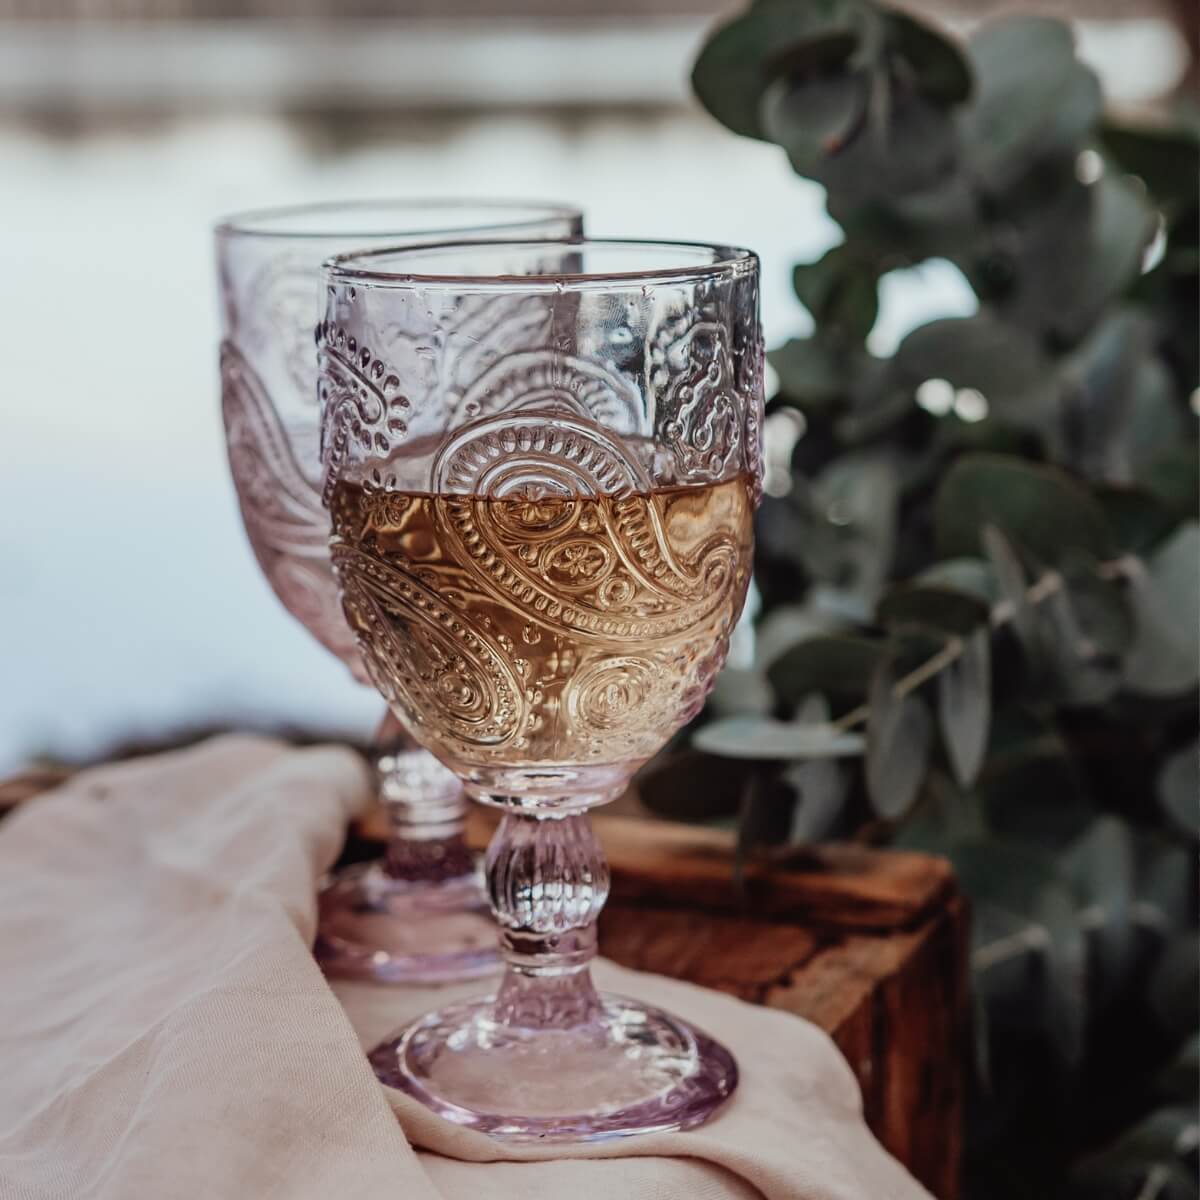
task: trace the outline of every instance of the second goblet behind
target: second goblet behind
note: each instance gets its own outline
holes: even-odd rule
[[[338,602],[328,551],[329,519],[320,502],[316,355],[312,338],[320,304],[320,263],[331,254],[361,247],[436,240],[447,236],[556,238],[580,232],[582,218],[576,209],[539,204],[435,200],[334,203],[248,213],[225,220],[215,231],[223,323],[221,355],[222,406],[231,468],[247,534],[262,570],[283,606],[363,682],[368,682]],[[463,833],[465,803],[459,781],[422,749],[385,744],[377,761],[381,799],[393,831],[383,860],[353,866],[335,876],[321,894],[316,954],[327,973],[397,983],[450,980],[489,973],[498,968],[495,932]],[[391,380],[376,370],[363,377],[361,403],[368,406],[389,391]],[[486,338],[480,338],[479,354],[487,354]]]

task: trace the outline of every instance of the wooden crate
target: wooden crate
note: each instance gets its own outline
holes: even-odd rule
[[[844,1053],[862,1087],[867,1122],[882,1142],[940,1200],[956,1200],[959,1189],[968,1003],[966,909],[947,861],[927,855],[846,845],[821,847],[792,868],[751,866],[740,892],[733,882],[733,835],[721,831],[601,810],[592,817],[612,867],[612,890],[600,922],[601,952],[623,965],[679,978],[803,1016],[829,1033]],[[497,814],[474,807],[468,825],[469,841],[482,850],[496,825]],[[382,839],[386,826],[378,814],[359,829],[369,840]]]
[[[612,867],[612,892],[601,919],[601,952],[623,965],[683,979],[808,1018],[830,1034],[846,1056],[862,1087],[867,1121],[883,1144],[941,1200],[957,1200],[959,1188],[967,1010],[966,910],[947,862],[925,855],[852,846],[823,847],[790,868],[751,866],[740,892],[733,883],[733,838],[725,832],[635,816],[600,813],[593,818]],[[0,783],[0,810],[61,782],[69,773],[51,769]],[[468,826],[469,841],[482,849],[495,826],[496,814],[474,807]],[[373,814],[356,831],[357,852],[371,852],[386,830],[381,814]]]
[[[613,893],[601,920],[601,951],[622,964],[687,980],[806,1017],[829,1033],[846,1056],[862,1087],[867,1121],[883,1144],[941,1200],[958,1196],[968,1003],[966,910],[947,862],[929,856],[845,846],[823,848],[798,869],[750,870],[743,894],[733,885],[731,837],[718,832],[665,822],[602,816],[595,819],[613,868]]]

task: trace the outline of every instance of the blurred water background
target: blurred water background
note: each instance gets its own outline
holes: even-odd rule
[[[808,320],[790,291],[791,264],[815,258],[838,239],[817,187],[795,177],[777,148],[734,138],[702,115],[688,95],[687,70],[719,5],[662,3],[567,20],[568,9],[471,4],[452,22],[440,6],[365,10],[362,20],[236,19],[196,19],[193,11],[143,13],[130,3],[48,12],[46,0],[0,6],[0,632],[0,772],[39,756],[90,758],[118,744],[213,723],[365,735],[382,707],[279,608],[246,546],[224,456],[218,409],[217,329],[210,228],[219,215],[248,207],[341,198],[432,194],[556,199],[583,205],[593,234],[723,240],[756,248],[764,262],[764,313],[768,345],[805,329]],[[1171,85],[1187,61],[1176,31],[1147,6],[1132,14],[1100,6],[1083,14],[1080,45],[1114,97],[1131,104]],[[954,267],[935,263],[885,282],[872,350],[886,355],[905,331],[933,315],[972,312],[975,300]],[[932,12],[963,23],[979,14]]]

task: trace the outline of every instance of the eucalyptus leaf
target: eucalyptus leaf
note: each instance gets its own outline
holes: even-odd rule
[[[1065,868],[1084,904],[1091,960],[1101,974],[1100,985],[1111,994],[1131,964],[1134,948],[1135,857],[1133,840],[1128,825],[1114,817],[1102,816],[1096,820],[1083,836],[1071,847],[1064,859]]]
[[[1200,524],[1188,520],[1146,560],[1145,570],[1136,572],[1130,580],[1130,591],[1136,622],[1136,637],[1125,664],[1125,681],[1127,688],[1142,695],[1170,696],[1192,689],[1200,678],[1200,588],[1196,585],[1200,572]]]
[[[1171,1037],[1179,1040],[1196,1029],[1199,1015],[1197,998],[1200,993],[1200,940],[1193,929],[1169,939],[1149,980],[1147,994],[1151,1010],[1158,1026]]]
[[[1008,619],[1028,655],[1036,656],[1038,648],[1037,624],[1028,595],[1028,578],[1019,556],[1009,540],[999,528],[991,524],[985,524],[980,535],[984,551],[991,565],[998,592],[1007,607]]]
[[[1180,442],[1174,447],[1139,465],[1135,463],[1135,481],[1155,495],[1180,518],[1194,517],[1200,493],[1200,458],[1197,454],[1194,440]]]
[[[954,44],[927,25],[902,11],[890,10],[887,14],[889,40],[912,72],[917,88],[928,98],[941,104],[952,105],[965,101],[972,91],[972,78],[966,58]]]
[[[1064,24],[1044,17],[1025,16],[985,25],[968,41],[968,55],[977,84],[976,101],[963,115],[964,143],[970,148],[973,168],[989,187],[999,190],[1015,181],[1031,161],[1079,147],[1100,119],[1103,98],[1095,76],[1076,59],[1071,33]]]
[[[1003,1015],[1006,1024],[1015,1024],[1035,1010],[1043,991],[1041,963],[1047,940],[1046,932],[1026,915],[1012,911],[985,900],[974,902],[971,936],[971,961],[973,990],[980,999],[987,1019]]]
[[[1154,1096],[1160,1101],[1186,1105],[1193,1104],[1200,1091],[1200,1032],[1190,1035],[1172,1061],[1156,1075],[1154,1082]]]
[[[796,843],[818,842],[833,830],[842,811],[848,789],[848,776],[834,759],[820,758],[799,761],[787,766],[782,777],[796,792],[797,798],[792,817],[790,841]],[[798,708],[796,721],[820,727],[829,721],[828,702],[820,694],[806,697]]]
[[[876,112],[886,109],[886,117],[869,122],[864,129],[853,123],[840,130],[834,152],[810,161],[806,170],[787,142],[783,142],[796,169],[818,181],[854,211],[889,203],[900,197],[921,195],[955,171],[960,151],[958,131],[950,113],[942,106],[905,87],[894,87],[888,78],[877,72],[873,78],[874,97],[887,88],[886,105],[876,105]],[[802,92],[793,92],[790,98],[790,111],[802,110],[808,100]],[[864,97],[870,103],[871,92]]]
[[[755,650],[756,663],[765,667],[769,666],[785,651],[801,642],[843,630],[846,623],[825,610],[811,606],[791,605],[778,605],[763,618],[756,629]]]
[[[1195,129],[1182,124],[1163,126],[1124,126],[1107,122],[1100,131],[1104,150],[1120,168],[1141,179],[1159,203],[1170,211],[1179,209],[1196,200],[1197,182],[1200,178],[1200,142]]]
[[[1086,626],[1081,616],[1075,595],[1066,581],[1062,581],[1033,611],[1035,647],[1034,660],[1045,665],[1044,681],[1053,699],[1072,705],[1099,705],[1115,695],[1122,683],[1120,650],[1106,649]],[[1098,591],[1090,597],[1092,618],[1101,622],[1106,617],[1101,604]]]
[[[1067,887],[1052,885],[1040,891],[1035,906],[1035,917],[1048,934],[1044,960],[1047,984],[1046,1011],[1049,1028],[1061,1057],[1067,1064],[1076,1064],[1082,1056],[1086,1019],[1085,965],[1086,943],[1073,896]]]
[[[1068,338],[1085,330],[1108,303],[1120,295],[1139,274],[1145,251],[1153,238],[1158,218],[1146,198],[1144,188],[1137,187],[1132,181],[1113,174],[1105,174],[1090,191],[1093,205],[1089,236],[1089,251],[1081,257],[1082,270],[1078,279],[1080,294],[1086,299],[1073,324],[1059,325]]]
[[[1173,933],[1187,929],[1193,922],[1195,916],[1192,899],[1195,856],[1182,846],[1157,839],[1139,847],[1137,896],[1135,917],[1139,924],[1158,934],[1164,939]]]
[[[945,556],[974,555],[980,550],[980,531],[990,522],[1043,562],[1056,563],[1069,549],[1082,548],[1101,560],[1111,557],[1115,546],[1102,510],[1088,492],[1063,471],[1005,456],[976,454],[960,457],[947,473],[936,495],[934,517],[939,552]]]
[[[1071,1174],[1072,1197],[1086,1200],[1195,1200],[1200,1193],[1189,1159],[1200,1136],[1194,1106],[1162,1108],[1148,1115],[1103,1151],[1083,1160]]]
[[[932,741],[933,724],[927,708],[915,693],[900,697],[895,694],[895,678],[889,663],[884,663],[874,672],[868,697],[869,713],[867,724],[866,773],[868,793],[874,810],[884,819],[897,820],[911,808],[925,775]]]
[[[953,865],[961,886],[973,902],[992,904],[1009,912],[1029,915],[1034,898],[1051,886],[1066,887],[1067,882],[1056,856],[1043,847],[1014,838],[990,836],[984,838],[961,840],[945,850]]]
[[[1157,796],[1164,811],[1178,828],[1194,836],[1200,836],[1200,742],[1193,742],[1191,745],[1169,757],[1162,766],[1156,784]]]
[[[991,414],[1039,431],[1045,427],[1058,393],[1058,384],[1049,360],[1034,336],[984,310],[974,316],[939,319],[919,327],[903,339],[890,365],[892,386],[913,391],[930,378],[944,380],[955,387],[975,389],[985,398]]]
[[[1178,517],[1164,502],[1148,490],[1139,486],[1112,485],[1095,488],[1093,495],[1100,505],[1119,549],[1136,554],[1143,554],[1157,546],[1176,526]]]
[[[1031,184],[1038,199],[1017,212],[1011,226],[994,232],[991,254],[1009,258],[1012,278],[993,298],[1008,320],[1061,344],[1072,345],[1085,336],[1103,313],[1139,276],[1143,255],[1155,232],[1157,217],[1141,191],[1130,180],[1107,174],[1089,186],[1078,181],[1068,158],[1046,173],[1052,182],[1044,191]]]
[[[886,626],[927,628],[965,636],[988,622],[989,606],[976,595],[952,588],[912,582],[894,585],[882,596],[876,611],[876,623]]]
[[[1135,409],[1135,384],[1140,363],[1147,350],[1150,334],[1147,322],[1126,309],[1112,313],[1064,363],[1063,376],[1066,382],[1060,457],[1075,470],[1091,479],[1127,483],[1131,476],[1132,421]]]
[[[786,703],[796,705],[812,691],[834,696],[847,696],[857,699],[866,694],[873,673],[887,653],[886,643],[848,634],[833,634],[808,639],[792,646],[781,654],[769,665],[767,675],[778,697]]]
[[[943,740],[957,780],[964,787],[972,786],[980,773],[987,747],[991,710],[990,632],[986,626],[964,640],[962,653],[938,674],[938,714]]]
[[[701,751],[729,758],[772,760],[853,757],[864,753],[865,741],[861,734],[845,732],[830,724],[809,724],[787,723],[764,717],[749,717],[743,716],[720,719],[701,728],[693,737],[693,745]]]
[[[741,715],[766,716],[774,709],[774,695],[764,674],[756,668],[735,668],[727,665],[717,675],[708,702],[710,708],[717,716],[730,716]]]
[[[836,460],[813,482],[813,500],[837,533],[835,548],[824,565],[823,577],[840,589],[858,596],[865,606],[872,607],[891,567],[899,496],[899,475],[894,455],[877,449],[846,452]]]
[[[1190,432],[1187,413],[1178,396],[1175,382],[1166,364],[1159,355],[1149,354],[1135,361],[1132,385],[1134,404],[1129,430],[1128,450],[1131,467],[1134,477],[1144,470],[1153,470],[1158,459],[1175,451],[1187,444]]]
[[[920,573],[916,578],[918,583],[951,590],[971,596],[990,608],[998,596],[995,577],[987,562],[978,558],[952,558],[936,563]]]
[[[775,79],[791,74],[826,73],[847,61],[858,44],[864,24],[876,19],[858,6],[838,2],[820,6],[796,4],[791,0],[762,0],[715,31],[706,42],[692,71],[692,86],[699,100],[718,121],[737,133],[756,138],[766,137],[759,115],[763,94]]]
[[[782,394],[801,408],[810,412],[822,410],[845,394],[846,388],[845,372],[838,356],[818,338],[792,338],[768,355],[768,360],[779,376]]]
[[[985,767],[977,786],[984,803],[988,824],[996,834],[1046,848],[1065,848],[1083,834],[1096,816],[1064,741],[1044,716],[1039,717],[1008,707],[999,708],[993,716],[992,735]]]
[[[659,756],[639,772],[636,781],[637,794],[644,805],[655,815],[666,819],[698,822],[731,819],[737,815],[747,773],[745,763],[685,749],[678,753]]]
[[[869,95],[869,79],[864,72],[846,72],[839,74],[824,74],[801,78],[778,78],[767,87],[760,104],[759,123],[769,139],[783,147],[794,169],[800,174],[823,182],[832,164],[841,162],[847,153],[847,146],[858,137],[865,122]]]
[[[809,311],[819,327],[832,330],[837,334],[861,342],[875,323],[878,311],[877,270],[868,262],[863,262],[847,251],[844,244],[830,250],[816,262],[798,265],[793,272],[793,285],[797,296]]]
[[[779,844],[787,837],[787,805],[778,782],[765,771],[755,771],[748,776],[740,801],[734,863],[734,879],[738,886],[742,886],[745,865],[752,854],[758,847]]]

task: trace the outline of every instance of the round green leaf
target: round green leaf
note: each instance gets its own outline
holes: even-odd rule
[[[1150,1008],[1160,1028],[1176,1039],[1181,1039],[1195,1030],[1197,1023],[1197,996],[1200,991],[1200,940],[1192,930],[1176,936],[1168,942],[1149,980],[1147,994]]]
[[[1042,561],[1055,564],[1070,549],[1080,548],[1103,560],[1113,553],[1113,540],[1102,510],[1091,495],[1063,471],[1007,456],[967,454],[955,462],[944,478],[935,499],[934,518],[939,553],[945,556],[972,555],[979,553],[981,531],[989,522]]]
[[[1194,442],[1183,440],[1173,448],[1136,467],[1135,478],[1138,483],[1157,497],[1182,519],[1194,516],[1197,510],[1197,499],[1200,494],[1200,459]]]
[[[887,626],[926,628],[965,636],[988,621],[989,605],[976,595],[950,588],[910,582],[896,585],[887,591],[880,601],[876,611],[876,623]]]
[[[673,820],[698,822],[727,819],[736,817],[747,773],[746,764],[690,750],[677,753],[660,755],[644,768],[636,778],[637,793],[643,804],[657,816]]]
[[[1036,159],[1070,151],[1083,143],[1102,115],[1102,94],[1095,76],[1076,59],[1070,27],[1054,19],[1026,16],[986,23],[968,41],[968,53],[976,85],[975,101],[964,115],[964,142],[969,148],[975,173],[992,188],[1001,188],[1012,182]]]
[[[744,716],[721,719],[704,726],[693,737],[693,745],[701,751],[729,758],[767,760],[787,760],[860,756],[866,743],[860,734],[844,732],[829,724],[804,724],[780,722],[769,718]]]
[[[943,379],[957,388],[977,389],[987,400],[990,415],[1037,430],[1043,429],[1054,408],[1059,389],[1051,364],[1034,337],[1014,324],[1004,322],[984,311],[969,317],[943,318],[918,327],[903,339],[890,365],[890,381],[894,387],[912,392],[929,379]]]
[[[1169,757],[1162,766],[1156,784],[1158,799],[1164,811],[1178,828],[1194,836],[1200,836],[1200,742],[1193,742],[1190,746]]]
[[[1046,1009],[1048,1028],[1064,1061],[1073,1065],[1082,1057],[1084,1032],[1086,1025],[1085,963],[1086,942],[1070,889],[1060,885],[1051,885],[1041,891],[1035,903],[1034,916],[1047,933],[1045,960],[1047,988]]]
[[[996,582],[992,571],[984,560],[977,558],[950,558],[936,563],[917,575],[917,583],[951,590],[974,597],[990,608],[997,596]]]
[[[1140,274],[1144,253],[1154,235],[1158,218],[1145,193],[1126,178],[1106,173],[1089,191],[1092,207],[1089,232],[1089,252],[1083,256],[1078,281],[1081,296],[1088,298],[1076,325],[1062,327],[1065,334],[1080,332]]]
[[[841,812],[848,789],[848,776],[834,759],[818,758],[795,762],[784,770],[783,779],[796,792],[796,802],[792,818],[790,841],[797,843],[809,843],[819,841],[833,829]],[[812,695],[803,701],[797,711],[797,721],[819,725],[829,722],[829,705],[821,695]]]
[[[959,882],[974,904],[987,902],[1014,913],[1028,913],[1034,898],[1047,886],[1064,884],[1064,877],[1053,855],[1037,845],[1002,837],[992,836],[987,838],[963,840],[947,848],[946,853],[954,866]]]
[[[768,666],[790,648],[802,642],[833,633],[845,627],[845,622],[834,618],[828,613],[806,606],[784,604],[770,610],[757,626],[755,641],[755,657],[758,664]]]
[[[837,355],[818,338],[793,338],[768,354],[768,361],[779,376],[780,390],[778,394],[797,407],[809,412],[825,409],[845,394],[848,382],[847,375]]]
[[[756,668],[737,668],[726,666],[718,673],[708,700],[708,707],[711,712],[719,716],[750,715],[761,716],[769,714],[774,707],[774,696],[764,674]]]
[[[938,674],[938,716],[944,743],[957,780],[965,788],[971,787],[979,775],[986,753],[991,712],[990,630],[986,627],[978,629],[965,641],[962,653]]]
[[[753,138],[766,138],[759,116],[763,94],[774,79],[786,74],[829,72],[848,60],[859,41],[852,5],[839,3],[821,6],[797,4],[792,0],[760,0],[748,10],[716,30],[704,45],[692,71],[692,86],[700,102],[719,121],[734,132]]]
[[[886,653],[885,643],[851,635],[827,635],[806,640],[792,646],[777,657],[768,668],[768,677],[777,695],[786,703],[797,704],[811,692],[858,698],[866,693],[873,673]]]
[[[808,173],[855,213],[882,206],[887,207],[899,198],[924,194],[939,187],[955,171],[960,150],[957,131],[950,114],[944,108],[905,88],[894,86],[876,74],[875,89],[890,88],[886,104],[874,103],[868,114],[886,112],[886,117],[872,116],[850,129],[841,149],[816,161]]]
[[[1123,551],[1141,554],[1150,550],[1161,542],[1175,527],[1178,517],[1165,503],[1145,488],[1125,485],[1109,485],[1096,488],[1094,494],[1103,511],[1118,547]]]
[[[999,834],[1045,847],[1065,846],[1081,835],[1094,818],[1094,810],[1082,790],[1074,764],[1051,727],[1031,724],[1020,731],[1013,726],[1022,722],[1007,708],[993,717],[993,734],[986,763],[977,786],[983,800],[989,827]]]
[[[982,527],[980,539],[993,573],[998,592],[1009,610],[1008,622],[1012,627],[1027,655],[1035,659],[1038,653],[1037,622],[1027,595],[1029,581],[1019,555],[1003,532],[993,524],[989,523]]]
[[[957,104],[969,98],[972,86],[971,73],[965,58],[956,45],[928,26],[904,12],[893,9],[886,12],[890,43],[910,68],[918,90],[928,98],[942,104]]]
[[[1200,678],[1200,562],[1200,525],[1192,520],[1184,524],[1146,560],[1146,569],[1130,578],[1130,591],[1135,617],[1136,637],[1125,663],[1125,686],[1141,695],[1173,696],[1194,687]]]
[[[828,170],[844,156],[863,128],[868,98],[868,79],[861,72],[848,72],[803,79],[780,78],[769,85],[761,101],[760,123],[770,140],[783,147],[793,167],[799,174],[823,181]]]
[[[1175,210],[1195,200],[1200,179],[1200,141],[1194,129],[1182,125],[1173,127],[1122,127],[1108,122],[1101,130],[1103,148],[1122,169],[1143,180],[1158,203]]]
[[[925,776],[932,739],[932,720],[924,703],[914,693],[898,698],[894,691],[895,678],[889,666],[885,664],[874,673],[869,694],[869,714],[867,723],[866,774],[868,793],[875,811],[886,819],[899,819],[910,809]]]
[[[787,841],[790,824],[791,792],[772,772],[759,770],[751,773],[747,778],[739,806],[734,865],[734,880],[741,886],[744,866],[750,854],[760,846],[776,845]]]
[[[849,253],[844,244],[830,250],[816,262],[796,266],[793,273],[793,283],[796,294],[820,327],[857,342],[863,341],[875,323],[878,311],[878,273],[876,264],[863,262]]]
[[[1133,841],[1128,825],[1115,817],[1101,816],[1070,849],[1064,859],[1066,869],[1089,914],[1089,946],[1102,974],[1101,984],[1110,995],[1121,981],[1134,953],[1133,911],[1135,887],[1135,857]]]

